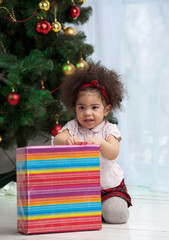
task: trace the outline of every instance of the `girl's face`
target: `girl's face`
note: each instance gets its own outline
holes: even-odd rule
[[[85,91],[80,91],[77,98],[76,107],[76,114],[78,122],[84,127],[88,129],[91,129],[95,127],[100,124],[103,120],[104,117],[107,116],[110,111],[111,107],[111,105],[104,106],[103,104],[100,96],[99,93],[95,92]]]

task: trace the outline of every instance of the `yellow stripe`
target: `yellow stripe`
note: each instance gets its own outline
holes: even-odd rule
[[[93,202],[98,202],[102,199],[99,198],[97,199],[90,199],[74,200],[69,200],[65,201],[67,200],[63,201],[65,200],[55,201],[51,201],[47,202],[49,201],[42,202],[38,201],[40,202],[31,202],[33,203],[29,202],[29,207],[30,206],[40,206],[49,205],[64,204],[80,203]],[[18,207],[27,207],[28,205],[26,204],[18,204]]]
[[[50,173],[54,173],[69,172],[77,172],[84,171],[82,172],[89,171],[99,171],[100,169],[100,167],[95,167],[87,168],[89,167],[85,167],[83,168],[69,168],[53,169],[37,170],[33,170],[17,171],[17,174],[37,174]]]
[[[93,195],[88,195],[72,196],[54,197],[49,198],[47,197],[43,198],[29,199],[29,206],[44,205],[56,204],[61,204],[67,202],[71,203],[86,202],[96,201],[96,202],[100,201],[101,196],[99,195],[101,194],[95,194]],[[18,206],[22,207],[23,206],[28,206],[28,199],[20,199],[18,202]]]
[[[90,216],[96,216],[101,215],[101,211],[98,211],[94,212],[88,212],[72,213],[68,213],[56,214],[37,216],[18,216],[18,218],[16,219],[21,220],[33,220],[48,219],[59,218],[74,217]]]

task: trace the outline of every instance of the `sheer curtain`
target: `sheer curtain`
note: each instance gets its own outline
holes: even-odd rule
[[[122,133],[123,139],[121,143],[119,161],[124,170],[127,184],[143,186],[149,187],[154,190],[169,191],[169,109],[168,105],[169,97],[169,27],[169,0],[104,0],[91,1],[84,3],[93,6],[93,14],[88,23],[84,26],[84,30],[87,36],[87,42],[93,44],[95,51],[92,57],[93,60],[99,61],[108,68],[115,69],[124,76],[124,82],[126,85],[129,97],[125,99],[122,113],[116,113],[119,120],[119,127]]]

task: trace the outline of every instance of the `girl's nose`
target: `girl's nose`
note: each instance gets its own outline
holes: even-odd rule
[[[90,115],[91,113],[90,109],[86,109],[85,114],[86,115]]]

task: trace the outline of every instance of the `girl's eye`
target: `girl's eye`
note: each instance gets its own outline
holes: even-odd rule
[[[79,109],[82,110],[85,108],[83,106],[79,106]]]
[[[98,106],[93,106],[92,109],[94,110],[98,109]]]

